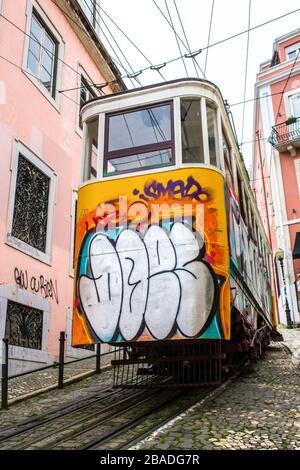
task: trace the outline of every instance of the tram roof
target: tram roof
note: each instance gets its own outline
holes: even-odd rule
[[[173,84],[197,82],[200,84],[208,84],[217,90],[220,95],[222,99],[224,104],[224,99],[220,90],[218,86],[214,83],[210,81],[205,79],[196,78],[192,78],[183,78],[166,81],[131,89],[128,89],[123,91],[100,96],[89,100],[85,102],[81,109],[82,109],[87,105],[93,102],[100,101],[107,99],[111,99],[115,97],[121,96],[146,90],[153,89],[164,86],[168,86]]]

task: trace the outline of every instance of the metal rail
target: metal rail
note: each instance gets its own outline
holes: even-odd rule
[[[77,448],[81,450],[94,449],[105,444],[124,431],[129,430],[134,426],[140,424],[148,417],[165,408],[167,404],[171,404],[184,397],[185,401],[183,406],[179,403],[179,410],[176,403],[176,413],[172,412],[153,426],[147,428],[146,433],[148,434],[187,409],[219,387],[220,385],[203,389],[195,396],[194,391],[189,393],[182,389],[171,391],[167,389],[162,393],[160,389],[152,390],[146,394],[145,390],[134,393],[127,391],[116,390],[97,398],[78,406],[66,409],[61,413],[57,410],[49,417],[41,421],[36,420],[23,428],[2,436],[1,440],[5,448],[11,443],[11,448],[21,450],[31,448],[50,449],[67,446],[69,441],[73,448],[77,438],[84,438],[84,445],[79,440]],[[31,432],[36,430],[48,423],[57,420],[58,428],[54,429],[49,432],[40,432],[38,436],[31,436]],[[71,414],[72,421],[63,426],[59,426],[59,419]],[[131,393],[116,403],[111,401],[111,396],[119,394],[125,395]],[[21,434],[24,435],[20,447],[14,439]],[[238,369],[245,364],[245,360],[235,364]],[[93,406],[102,402],[104,406],[98,410]],[[125,448],[132,445],[132,440],[124,444]],[[145,429],[136,439],[145,434]],[[78,411],[84,412],[82,416],[78,415]],[[141,407],[143,408],[137,413],[135,411]],[[81,428],[83,422],[88,424]],[[156,397],[159,393],[159,404]],[[111,429],[106,428],[112,423]],[[29,437],[26,443],[26,433]],[[95,439],[95,436],[99,431],[99,435]],[[48,442],[48,443],[43,445],[42,441]],[[193,399],[188,399],[191,394]],[[117,419],[117,425],[113,422]],[[89,416],[91,420],[87,423]],[[40,442],[41,445],[34,446]],[[71,431],[73,427],[75,432]]]
[[[0,437],[0,443],[15,437],[35,430],[47,424],[59,419],[87,409],[92,406],[108,400],[115,395],[122,395],[131,394],[125,399],[127,400],[145,393],[145,389],[134,394],[130,391],[121,389],[113,390],[111,386],[101,391],[100,389],[101,396],[94,399],[95,395],[88,397],[85,402],[78,405],[78,402],[74,402],[65,406],[57,408],[55,411],[51,412],[48,416],[41,420],[36,418],[26,420],[16,425],[12,425],[6,428],[1,430]],[[104,411],[108,411],[109,407],[106,402]],[[60,427],[60,430],[68,429],[69,426]],[[86,421],[88,415],[84,414],[84,420]],[[41,441],[41,434],[39,434],[38,441]],[[11,430],[15,430],[7,434],[6,432]],[[48,433],[48,437],[54,433]],[[105,392],[110,392],[112,393],[105,394]],[[80,422],[77,418],[76,423]],[[94,410],[91,415],[94,416]],[[114,408],[117,405],[113,404]]]
[[[272,127],[272,131],[271,135],[268,140],[273,147],[281,143],[295,140],[300,138],[300,117],[294,117],[286,121],[276,125]]]
[[[65,361],[65,343],[66,339],[65,332],[60,332],[59,343],[59,361],[49,365],[23,372],[18,374],[8,375],[9,363],[9,338],[3,338],[3,358],[2,362],[1,391],[1,410],[7,410],[9,405],[8,394],[8,386],[10,380],[18,378],[53,368],[58,368],[57,388],[61,390],[64,386],[64,372],[65,366],[87,360],[96,359],[95,366],[95,373],[101,373],[101,358],[113,354],[117,351],[122,351],[124,348],[116,348],[110,351],[101,354],[101,344],[96,344],[96,354],[76,359],[69,361]]]
[[[123,431],[129,430],[129,432],[134,425],[135,427],[144,422],[145,418],[159,411],[165,407],[166,403],[172,403],[182,397],[186,397],[186,391],[181,389],[177,394],[173,396],[170,402],[170,398],[168,395],[165,400],[154,407],[146,411],[143,411],[126,422],[117,426],[80,448],[80,450],[100,450],[99,445],[103,446],[103,445],[107,446],[108,442],[120,435]],[[124,444],[116,446],[113,450],[124,450],[129,448],[171,420],[175,418],[188,409],[196,404],[202,399],[210,395],[212,391],[216,390],[222,386],[232,376],[228,376],[221,384],[202,389],[196,396],[182,406],[174,412],[169,414],[169,415],[158,423],[149,427],[146,431],[139,433],[137,437],[128,441]],[[236,368],[235,375],[247,365],[250,364],[248,360],[244,359],[235,363]],[[193,395],[193,391],[189,394]]]
[[[116,394],[121,392],[123,390],[114,390],[111,394],[100,397],[93,400],[87,403],[75,406],[75,407],[68,410],[68,408],[73,405],[68,405],[65,407],[59,408],[53,412],[53,415],[46,418],[42,420],[36,421],[36,418],[32,420],[27,420],[17,425],[13,425],[9,428],[4,429],[5,432],[9,429],[15,429],[15,432],[11,432],[10,434],[0,434],[0,442],[3,442],[13,437],[20,435],[38,428],[55,420],[81,410],[83,410],[95,403],[100,402]],[[111,390],[111,386],[110,388],[104,391]]]

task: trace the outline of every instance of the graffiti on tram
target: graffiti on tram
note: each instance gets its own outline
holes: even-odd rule
[[[207,169],[188,170],[184,169],[153,176],[151,182],[140,176],[124,180],[100,182],[81,189],[78,200],[79,214],[84,210],[85,215],[77,218],[75,257],[75,288],[73,334],[73,343],[100,341],[111,342],[195,338],[201,337],[214,338],[228,338],[230,331],[229,319],[230,307],[228,249],[224,189],[224,181],[220,173]],[[100,193],[103,198],[101,202],[98,198]],[[176,173],[174,177],[170,178],[170,173]]]

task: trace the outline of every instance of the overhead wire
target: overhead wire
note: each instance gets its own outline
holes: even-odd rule
[[[142,51],[130,38],[122,29],[102,7],[99,4],[99,10],[103,12],[114,25],[135,48],[145,59],[145,60],[151,65],[142,71],[152,68],[153,71],[154,69],[154,65],[151,61]],[[157,70],[160,76],[162,77],[165,82],[166,80],[162,74],[159,69]],[[103,18],[102,16],[102,20],[103,22]]]
[[[187,78],[188,77],[188,73],[187,69],[181,49],[178,38],[178,36],[176,33],[170,12],[167,2],[167,0],[164,0],[165,4],[168,14],[170,22],[171,27],[174,33],[175,38],[179,52],[182,57],[182,61],[186,74]]]
[[[2,13],[0,13],[0,17],[1,17],[7,22],[20,32],[35,42],[45,51],[51,56],[54,57],[60,62],[71,70],[76,73],[76,74],[81,76],[80,72],[79,72],[66,62],[64,60],[57,56],[57,54],[49,49],[43,45],[33,36],[22,29],[15,23],[8,18]],[[92,86],[93,84],[92,80],[87,80],[89,81]]]
[[[96,13],[94,20],[98,27],[100,32],[102,32],[102,33],[118,60],[117,60],[112,56],[111,55],[112,58],[126,73],[128,75],[132,73],[134,74],[134,71],[132,67],[124,53],[112,34],[110,30],[107,26],[105,22],[102,17],[102,22],[108,32],[125,60],[127,64],[131,70],[131,72],[130,73],[122,63],[122,61],[115,50],[103,29],[100,25],[99,21],[98,20],[97,15],[98,13],[100,18],[100,13],[97,8],[97,6],[95,3],[95,11],[93,12],[86,1],[87,0],[83,0],[91,14],[93,15]],[[142,85],[140,81],[140,80],[136,77],[134,78],[141,87]],[[135,87],[134,83],[132,78],[130,78],[131,83]]]
[[[260,141],[267,140],[269,139],[267,138],[258,138],[260,139],[256,139],[243,142],[239,144],[240,146],[246,144],[248,144]]]
[[[254,26],[246,30],[244,30],[231,36],[225,38],[215,43],[206,46],[201,49],[195,51],[190,54],[185,54],[184,57],[188,57],[193,58],[204,50],[215,46],[230,40],[246,33],[254,30],[295,13],[300,11],[300,7],[299,9],[292,10],[282,15],[273,18],[267,21]],[[136,72],[139,74],[145,71],[150,69],[157,70],[166,66],[169,64],[181,59],[181,55],[168,60],[160,64],[148,66]],[[90,81],[91,85],[100,87],[103,86],[107,86],[113,83],[115,83],[124,78],[128,78],[128,74],[100,84],[96,84]],[[0,16],[7,20],[24,34],[28,36],[28,34],[0,13]],[[57,59],[60,60],[67,66],[73,70],[77,75],[81,74],[60,58]],[[81,88],[82,87],[75,87],[70,90]],[[77,26],[82,29],[78,23],[76,22]],[[48,49],[43,46],[40,46],[46,50]],[[68,90],[61,90],[62,93]],[[234,103],[232,106],[236,104],[241,104],[239,103]],[[53,54],[50,50],[49,54]],[[103,10],[102,6],[101,8],[102,12]],[[64,14],[68,15],[64,11]]]
[[[190,54],[184,54],[184,57],[192,58],[201,53],[202,51],[220,44],[242,35],[248,32],[248,29],[225,38],[215,43],[205,46],[201,49],[195,51]],[[277,17],[275,17],[267,21],[254,26],[249,28],[249,32],[259,28],[278,20],[300,11],[300,8],[293,10],[286,13]],[[158,68],[162,68],[166,66],[171,63],[175,62],[181,59],[181,56],[177,56],[164,62],[160,64],[154,65],[140,69],[137,73],[142,73],[147,70],[151,69],[156,71]],[[108,85],[117,81],[118,80],[113,80],[106,83]],[[127,75],[118,78],[127,78]]]
[[[169,25],[178,39],[182,44],[188,52],[188,54],[182,54],[178,57],[176,59],[172,59],[164,63],[167,64],[173,62],[180,59],[187,58],[192,58],[204,77],[205,79],[205,76],[200,66],[195,58],[198,54],[202,52],[202,49],[192,52],[190,52],[188,47],[182,39],[178,34],[176,30],[172,27],[172,25],[160,7],[155,0],[152,0],[155,5],[163,17]]]
[[[187,36],[183,23],[179,9],[177,5],[176,0],[173,0],[174,6],[176,10],[177,15],[182,29],[188,49],[189,53],[191,53],[191,49]],[[195,58],[193,58],[193,63],[197,77],[199,78],[199,76],[197,68],[195,62]]]
[[[251,0],[249,0],[248,15],[248,27],[247,40],[246,53],[245,64],[244,85],[244,91],[243,100],[245,101],[246,98],[247,82],[248,61],[249,57],[249,44],[250,30],[251,10]],[[241,138],[241,142],[243,142],[244,129],[245,115],[245,102],[243,106],[242,119],[242,127]]]
[[[281,94],[281,98],[279,104],[275,121],[275,126],[277,123],[277,121],[280,114],[280,108],[281,106],[284,93],[290,79],[295,66],[299,56],[300,52],[300,47],[296,56],[292,66],[290,72],[288,76]]]
[[[207,46],[206,53],[204,69],[204,75],[205,77],[206,73],[208,57],[209,48],[210,40],[212,25],[213,14],[214,8],[214,0],[212,0],[212,4],[211,11],[210,20],[208,36]]]
[[[22,71],[23,71],[23,68],[17,64],[13,62],[9,59],[1,55],[0,54],[0,59],[4,60],[5,61],[16,68],[17,68]],[[80,106],[80,103],[79,103],[75,100],[67,95],[62,91],[60,93],[62,94],[68,99],[74,103]],[[32,76],[33,78],[37,79],[36,75],[33,74],[26,70],[26,75]]]
[[[90,35],[84,27],[82,26],[73,18],[61,7],[60,7],[63,12],[64,15],[77,26],[80,30],[84,32],[86,36],[90,37]],[[109,85],[110,84],[118,82],[121,78],[121,74],[118,78],[109,82],[106,82],[105,86]],[[63,90],[66,91],[74,90],[80,88],[82,87],[77,87],[76,89],[74,86],[74,88],[67,90]],[[95,83],[89,80],[94,87],[94,85]],[[53,2],[54,4],[54,0],[50,0]],[[77,74],[81,75],[80,73]],[[104,91],[103,93],[105,94]]]
[[[230,107],[231,107],[254,101],[258,101],[265,98],[277,95],[281,95],[282,93],[282,91],[278,92],[267,94],[266,95],[253,98],[249,99],[234,103],[230,104],[227,105]]]

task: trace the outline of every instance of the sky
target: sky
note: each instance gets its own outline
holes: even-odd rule
[[[176,10],[177,6],[191,51],[195,51],[207,47],[213,0],[98,0],[101,7],[114,21],[147,58],[142,55],[106,16],[103,11],[100,20],[100,38],[117,62],[122,62],[127,71],[138,71],[150,65],[147,60],[156,65],[168,61],[188,52],[180,42],[181,54],[178,47],[174,32],[155,4],[159,6],[169,21],[168,8],[177,33],[186,44],[186,40]],[[250,27],[256,26],[300,7],[300,0],[214,0],[210,39],[210,45],[247,29],[249,17],[249,5],[250,1]],[[209,48],[207,59],[205,49],[197,57],[198,63],[203,72],[206,61],[206,78],[216,84],[220,89],[224,99],[233,104],[244,100],[244,93],[247,41],[247,33]],[[246,85],[246,101],[254,97],[254,86],[260,63],[272,58],[273,43],[276,38],[300,27],[300,11],[288,16],[251,31],[249,35],[249,46]],[[238,143],[245,142],[241,148],[247,168],[251,166],[252,144],[247,142],[253,140],[253,101],[245,105],[244,131],[242,130],[243,105],[231,106],[238,137]],[[160,70],[166,80],[183,78],[187,76],[182,60],[176,60]],[[147,70],[137,77],[143,86],[164,81],[157,71]],[[188,77],[196,77],[196,72],[191,59],[185,59]],[[126,79],[125,82],[128,87],[139,86],[137,82]],[[204,77],[197,66],[199,77]],[[119,67],[123,74],[125,69]]]

